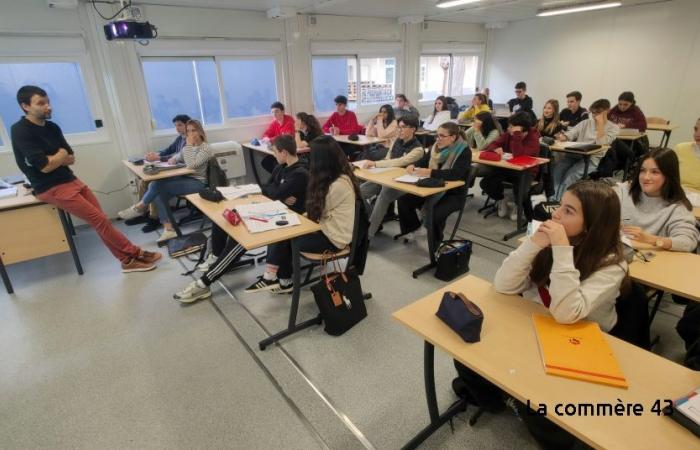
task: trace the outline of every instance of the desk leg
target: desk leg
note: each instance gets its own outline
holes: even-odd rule
[[[307,328],[321,323],[321,318],[320,314],[314,318],[298,324],[296,322],[298,310],[301,286],[301,274],[300,253],[297,239],[292,239],[291,243],[292,249],[293,273],[293,289],[289,320],[287,329],[281,331],[259,342],[259,348],[264,351],[267,346],[297,332]]]
[[[169,202],[163,202],[166,208],[166,214],[172,226],[178,237],[182,237],[182,233],[175,219],[171,208],[169,204]],[[163,246],[167,245],[167,243],[164,243]]]
[[[661,147],[663,148],[667,146],[670,139],[671,131],[664,131],[663,134],[661,141],[660,146]]]
[[[61,209],[59,207],[58,211],[59,215],[64,231],[77,271],[81,275],[84,273],[79,257],[73,238],[72,230],[75,231],[71,225],[66,213]]]
[[[72,216],[70,214],[66,213],[66,218],[67,218],[70,229],[71,234],[72,236],[76,236],[77,234],[72,220]]]
[[[588,173],[590,161],[590,156],[586,155],[583,156],[584,165],[584,169],[582,177],[582,179],[586,179]]]
[[[437,266],[435,257],[436,245],[433,232],[434,212],[434,206],[442,196],[438,194],[429,197],[425,202],[426,216],[426,223],[429,258],[429,263],[415,270],[412,274],[414,279],[423,273]]]
[[[519,173],[518,186],[518,192],[515,200],[517,212],[516,228],[513,232],[507,233],[502,240],[506,241],[526,231],[527,225],[523,218],[524,213],[523,204],[525,198],[529,191],[529,187],[531,176],[529,170],[524,170]]]
[[[261,185],[260,177],[259,176],[256,165],[255,158],[255,151],[252,149],[248,147],[243,147],[247,149],[249,154],[251,163],[251,167],[255,181],[258,185]]]
[[[652,310],[649,317],[649,324],[650,330],[653,321],[658,310],[664,294],[664,291],[658,289],[654,295],[655,301]],[[659,342],[661,336],[657,335],[652,338],[650,343],[652,348]]]
[[[402,448],[404,450],[415,449],[443,425],[447,422],[452,420],[453,417],[467,408],[467,403],[466,399],[461,399],[448,408],[442,415],[440,415],[436,396],[434,374],[434,346],[426,340],[424,343],[424,377],[427,403],[430,420],[430,424],[422,430]]]
[[[0,258],[0,277],[2,278],[3,282],[4,285],[9,295],[14,293],[13,287],[10,280],[3,261],[1,257]]]

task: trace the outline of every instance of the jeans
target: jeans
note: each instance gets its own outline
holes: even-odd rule
[[[370,215],[370,223],[368,231],[368,236],[370,239],[374,237],[382,223],[388,208],[392,203],[404,195],[402,192],[373,183],[365,182],[360,187],[362,198],[366,200],[374,196],[378,196]]]
[[[583,177],[585,164],[581,156],[565,154],[554,166],[553,173],[553,180],[555,192],[554,198],[559,201],[569,186]],[[588,173],[592,172],[597,168],[600,158],[590,158]]]
[[[195,193],[205,187],[204,183],[197,179],[186,176],[178,176],[154,181],[150,183],[148,188],[142,200],[144,204],[149,205],[154,201],[156,204],[159,218],[162,223],[170,223],[167,213],[170,199],[176,196]]]
[[[267,255],[267,263],[278,266],[278,270],[277,275],[279,279],[288,279],[292,277],[293,271],[292,262],[291,241],[282,241],[268,246]],[[322,253],[327,250],[332,252],[336,252],[340,250],[320,231],[319,231],[296,238],[298,243],[300,252],[318,253]]]
[[[454,194],[451,193],[443,195],[434,205],[433,210],[433,230],[427,230],[433,234],[434,241],[437,246],[442,242],[447,219],[453,212],[459,211],[463,204],[464,200],[463,194]],[[416,230],[421,226],[421,222],[417,215],[417,210],[423,207],[427,199],[410,194],[406,194],[398,200],[399,217],[401,234],[403,235]]]

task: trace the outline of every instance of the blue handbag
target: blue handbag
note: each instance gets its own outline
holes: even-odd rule
[[[483,314],[478,306],[466,298],[465,294],[452,292],[449,291],[444,293],[438,310],[436,314],[441,320],[461,337],[465,342],[472,343],[479,342],[483,321]]]

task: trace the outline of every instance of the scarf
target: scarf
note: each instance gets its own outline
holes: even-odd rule
[[[451,169],[456,161],[462,153],[466,147],[466,143],[460,139],[451,145],[443,149],[438,153],[432,152],[429,168],[447,170]]]

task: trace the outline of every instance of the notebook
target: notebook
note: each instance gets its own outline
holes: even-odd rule
[[[545,372],[548,374],[623,388],[627,388],[628,384],[609,345],[597,323],[586,321],[581,321],[574,324],[559,324],[550,316],[538,314],[533,314],[533,319]]]
[[[670,417],[700,437],[700,387],[687,395],[674,401],[673,412]]]
[[[418,176],[412,175],[406,174],[406,175],[401,176],[394,179],[394,181],[411,184],[416,184],[420,179],[427,178],[425,177]]]

